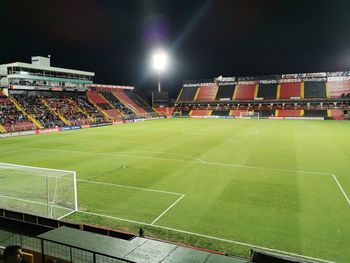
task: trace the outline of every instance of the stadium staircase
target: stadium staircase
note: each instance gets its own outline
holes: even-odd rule
[[[36,127],[40,129],[43,128],[43,127],[38,120],[37,120],[32,116],[25,111],[24,109],[17,101],[14,97],[9,97],[10,100],[14,105],[19,112],[20,112],[30,120]]]
[[[48,99],[42,98],[41,100],[44,105],[48,108],[50,112],[59,117],[59,118],[65,125],[69,126],[71,125],[70,121],[69,121],[61,114],[52,107],[50,105],[47,100]]]
[[[122,91],[118,91],[112,92],[120,102],[121,102],[127,107],[133,111],[137,116],[147,115],[147,112],[134,101],[123,91],[121,90]]]
[[[84,109],[78,106],[77,102],[71,99],[68,99],[68,101],[72,104],[70,105],[74,105],[74,107],[77,112],[81,112],[82,113],[88,117],[89,121],[94,122],[94,118],[87,113]]]
[[[134,101],[142,108],[148,113],[150,114],[154,113],[158,115],[148,103],[138,95],[132,91],[130,91],[126,90],[125,92],[128,96],[128,97]]]
[[[5,126],[4,128],[1,124],[0,126],[0,133],[6,133],[7,132],[5,128]]]
[[[215,98],[218,91],[218,87],[216,86],[200,86],[197,91],[197,95],[195,99],[197,101],[213,101]]]

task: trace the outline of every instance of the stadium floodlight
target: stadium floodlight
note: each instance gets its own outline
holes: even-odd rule
[[[153,68],[157,70],[158,74],[158,92],[161,92],[161,88],[160,77],[162,71],[164,71],[167,65],[168,60],[168,56],[167,55],[164,51],[159,50],[155,52],[152,57],[152,64]]]

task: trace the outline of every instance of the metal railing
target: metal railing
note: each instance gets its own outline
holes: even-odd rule
[[[108,255],[90,250],[66,244],[37,237],[32,237],[3,230],[0,230],[0,246],[5,247],[9,245],[20,245],[24,249],[28,251],[35,252],[41,255],[42,259],[37,261],[41,262],[45,262],[49,259],[53,258],[67,262],[82,263],[119,263],[128,262],[133,263],[134,261]]]

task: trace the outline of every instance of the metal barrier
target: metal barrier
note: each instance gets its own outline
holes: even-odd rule
[[[34,260],[34,262],[45,262],[49,259],[57,259],[62,260],[66,262],[83,263],[112,263],[135,262],[125,259],[111,256],[104,254],[81,248],[69,245],[54,241],[47,240],[42,238],[32,237],[3,230],[0,230],[0,246],[5,247],[9,245],[20,245],[24,250],[35,252],[41,255],[41,260]]]

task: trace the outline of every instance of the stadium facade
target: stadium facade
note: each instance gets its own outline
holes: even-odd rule
[[[258,116],[268,118],[319,118],[340,119],[349,118],[350,88],[350,71],[342,72],[328,72],[274,75],[265,76],[235,77],[220,77],[212,79],[185,81],[176,101],[176,105],[175,113],[180,116],[201,117],[216,117],[220,116],[235,117],[239,117],[244,113],[248,112],[253,113],[258,113]]]
[[[27,133],[53,131],[74,129],[118,123],[135,119],[155,118],[160,116],[137,94],[133,86],[105,85],[94,83],[95,73],[86,71],[62,68],[52,66],[50,57],[35,56],[30,63],[17,62],[0,65],[0,133],[23,132]]]

